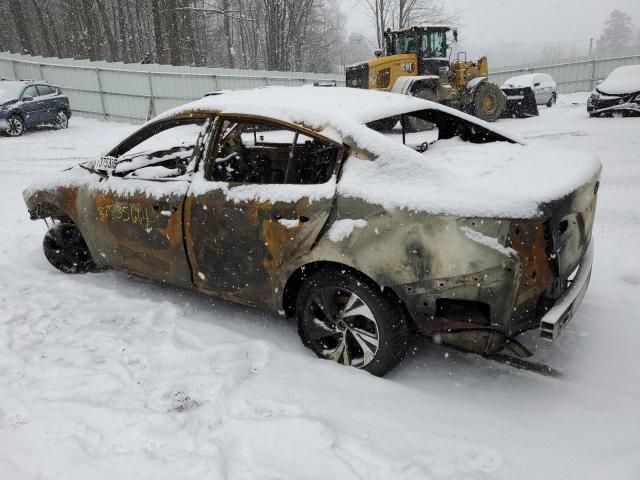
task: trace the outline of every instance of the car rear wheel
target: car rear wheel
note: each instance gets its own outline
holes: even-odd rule
[[[405,353],[408,334],[408,320],[403,306],[394,298],[384,293],[373,282],[352,272],[335,269],[328,269],[313,274],[303,285],[297,297],[297,312],[299,333],[303,343],[321,358],[331,360],[341,364],[366,370],[375,375],[384,375],[401,361]]]
[[[61,223],[55,225],[48,230],[43,241],[43,248],[45,256],[51,265],[57,269],[65,273],[85,273],[96,270],[96,266],[92,258],[85,241],[80,232],[75,225],[68,223]]]
[[[13,115],[8,118],[7,123],[8,124],[6,134],[12,137],[16,137],[20,136],[24,133],[25,129],[25,125],[23,119],[17,115]]]
[[[59,111],[56,117],[55,122],[54,124],[56,129],[64,129],[68,128],[69,118],[66,112],[62,110],[60,111]]]
[[[556,93],[553,93],[550,98],[546,105],[550,108],[557,103],[557,98]]]

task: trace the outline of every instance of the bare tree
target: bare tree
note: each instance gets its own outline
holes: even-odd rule
[[[383,48],[384,44],[384,32],[386,28],[404,28],[419,24],[430,23],[452,23],[457,20],[457,15],[446,11],[443,0],[361,0],[369,14],[376,31],[377,44],[379,48]]]
[[[345,40],[343,14],[338,0],[1,0],[0,5],[0,47],[22,52],[80,58],[117,60],[127,62],[153,59],[159,63],[218,66],[259,69],[336,71],[343,62]]]
[[[33,52],[31,39],[27,25],[22,9],[21,0],[9,0],[8,4],[9,4],[10,11],[13,17],[16,29],[19,37],[23,52],[28,54]]]

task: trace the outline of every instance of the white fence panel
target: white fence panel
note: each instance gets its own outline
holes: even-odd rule
[[[91,115],[134,121],[141,121],[168,109],[198,98],[211,91],[223,89],[245,89],[273,85],[286,85],[295,86],[311,84],[317,81],[330,81],[344,86],[344,75],[297,72],[281,72],[192,67],[178,67],[163,65],[124,64],[120,62],[110,62],[36,57],[0,51],[0,78],[46,80],[59,85],[69,97],[72,108],[75,112]]]
[[[208,92],[224,89],[245,89],[273,85],[299,86],[325,81],[335,82],[342,87],[345,83],[344,75],[322,74],[298,72],[280,72],[194,67],[179,67],[152,64],[148,65],[99,62],[80,60],[36,57],[0,51],[0,78],[41,79],[50,81],[62,87],[69,97],[73,111],[85,114],[134,121],[140,121],[171,108],[202,96]],[[569,62],[544,65],[528,65],[503,68],[491,73],[490,79],[499,84],[513,76],[536,72],[549,74],[557,81],[560,94],[593,90],[598,80],[604,79],[613,69],[623,65],[640,64],[640,54],[622,57],[602,59],[584,58]]]
[[[583,59],[565,63],[541,65],[533,65],[510,67],[491,72],[490,79],[494,82],[500,84],[514,76],[530,73],[546,73],[552,76],[558,84],[559,93],[572,93],[582,91],[591,91],[599,80],[603,80],[614,69],[621,66],[636,64],[640,64],[640,54],[622,57],[599,59]]]

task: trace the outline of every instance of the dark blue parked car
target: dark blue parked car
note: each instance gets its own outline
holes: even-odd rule
[[[28,129],[40,126],[52,126],[59,129],[67,128],[71,112],[68,99],[62,92],[60,88],[47,82],[35,81],[18,81],[0,80],[0,132],[4,131],[8,136],[20,136]]]

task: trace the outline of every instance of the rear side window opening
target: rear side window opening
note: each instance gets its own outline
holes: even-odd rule
[[[367,123],[368,127],[400,141],[405,145],[420,151],[425,151],[429,145],[438,140],[448,139],[458,136],[461,140],[473,143],[488,143],[498,141],[507,141],[513,143],[513,141],[496,132],[462,118],[440,110],[427,109],[386,118]]]

